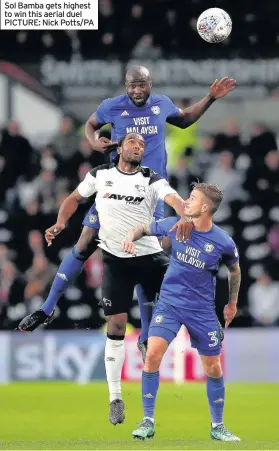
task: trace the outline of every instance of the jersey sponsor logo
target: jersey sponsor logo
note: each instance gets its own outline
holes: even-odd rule
[[[154,115],[159,115],[160,113],[160,107],[158,106],[153,106],[152,105],[151,110]]]
[[[98,216],[93,214],[90,214],[88,218],[90,223],[93,224],[97,222],[98,218]]]
[[[150,122],[150,117],[142,116],[144,117],[141,117],[133,118],[134,126],[126,127],[126,133],[137,133],[143,135],[159,134],[158,133],[158,126],[156,125],[151,125]]]
[[[154,318],[156,319],[154,320],[156,324],[159,324],[163,322],[164,317],[162,315],[158,315]]]
[[[214,249],[214,245],[209,243],[206,243],[204,246],[204,248],[207,253],[211,253]]]
[[[129,114],[126,110],[122,112],[121,116],[129,116]]]
[[[176,254],[176,258],[179,260],[196,267],[200,269],[204,269],[205,265],[205,262],[199,259],[200,257],[201,251],[198,250],[191,246],[187,245],[185,251],[186,252],[177,251]]]
[[[135,185],[135,188],[140,192],[145,193],[146,191],[146,187],[143,185]]]
[[[140,205],[141,203],[144,199],[144,197],[133,196],[129,196],[112,193],[105,193],[103,197],[104,198],[116,200],[125,201],[126,203],[127,204]]]

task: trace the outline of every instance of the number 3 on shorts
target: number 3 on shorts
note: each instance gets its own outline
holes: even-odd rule
[[[218,338],[216,337],[217,331],[211,331],[213,332],[208,332],[208,336],[212,337],[209,339],[214,342],[212,343],[211,344],[210,342],[209,347],[213,347],[217,345],[218,343]]]

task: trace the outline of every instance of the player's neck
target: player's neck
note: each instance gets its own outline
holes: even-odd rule
[[[197,218],[193,218],[193,223],[196,231],[201,232],[206,232],[210,231],[213,225],[212,219],[208,217],[201,217]]]
[[[120,160],[117,166],[119,170],[120,171],[124,173],[131,173],[129,174],[136,173],[139,169],[140,165],[138,165],[136,166],[130,163],[122,162]]]

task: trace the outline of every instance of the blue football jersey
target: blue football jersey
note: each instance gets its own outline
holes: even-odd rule
[[[112,141],[118,141],[130,132],[139,133],[145,138],[145,151],[142,163],[143,166],[147,166],[161,175],[162,177],[167,178],[167,173],[166,169],[167,163],[167,156],[165,146],[165,126],[167,118],[179,115],[180,109],[174,105],[172,101],[165,95],[161,95],[151,94],[145,104],[139,107],[132,102],[127,94],[104,100],[97,109],[95,113],[95,117],[98,122],[102,124],[110,123],[112,127],[111,137]],[[112,158],[116,155],[114,151]]]
[[[179,219],[178,217],[170,217],[160,221],[154,221],[151,225],[151,231],[154,236],[169,236],[172,244],[172,251],[170,264],[163,281],[160,294],[160,300],[179,308],[203,311],[213,310],[215,306],[215,298],[216,276],[221,261],[228,266],[238,261],[238,252],[235,244],[231,237],[223,230],[214,224],[209,232],[199,232],[193,229],[190,239],[185,243],[176,241],[176,232],[168,232]]]

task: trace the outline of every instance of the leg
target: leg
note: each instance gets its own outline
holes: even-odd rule
[[[135,282],[133,282],[133,275],[127,259],[122,259],[114,256],[103,251],[103,262],[104,268],[102,288],[102,304],[106,318],[107,324],[107,337],[105,351],[105,366],[109,391],[110,407],[110,412],[109,419],[112,424],[116,425],[124,422],[125,417],[124,408],[124,404],[122,400],[121,381],[121,377],[125,356],[124,339],[127,320],[127,312],[131,304]]]
[[[53,318],[54,309],[57,303],[70,284],[75,280],[82,270],[86,260],[97,248],[97,243],[96,239],[98,235],[98,230],[85,226],[82,231],[81,235],[76,245],[66,256],[61,263],[55,277],[48,296],[41,309],[24,318],[19,324],[18,329],[23,332],[30,332],[35,330],[41,324],[49,324]]]
[[[85,262],[89,257],[97,248],[97,243],[96,239],[98,236],[98,230],[85,226],[76,245],[66,256],[61,263],[59,267],[47,298],[41,309],[48,315],[53,311],[58,301],[68,287],[78,276],[82,270]]]
[[[127,320],[127,313],[123,313],[110,316],[106,316],[107,326],[107,337],[105,351],[105,364],[107,380],[109,389],[110,411],[109,421],[114,425],[123,423],[125,419],[124,404],[122,400],[121,379],[122,370],[125,358],[124,338]]]
[[[136,291],[139,305],[141,321],[141,334],[140,334],[138,346],[143,355],[143,350],[141,345],[142,343],[146,347],[146,343],[148,338],[148,331],[149,327],[152,317],[154,309],[154,305],[155,299],[147,299],[147,295],[141,285],[136,285]],[[164,201],[158,201],[154,214],[154,219],[158,220],[164,218]],[[145,350],[144,354],[146,353],[146,349]]]
[[[192,346],[197,348],[203,365],[204,370],[207,376],[206,381],[207,396],[211,415],[212,426],[211,431],[211,438],[224,441],[239,441],[240,439],[231,433],[223,424],[223,415],[225,399],[225,388],[220,356],[221,352],[221,343],[222,339],[220,325],[215,313],[210,311],[206,313],[194,312],[188,313],[185,323],[191,338]]]
[[[132,433],[133,437],[143,439],[153,437],[155,433],[154,426],[154,413],[157,394],[159,386],[159,368],[163,357],[169,345],[175,337],[181,326],[181,324],[177,319],[175,314],[162,303],[159,302],[157,306],[150,326],[146,359],[142,376],[142,402],[144,414],[144,418],[140,425],[141,426]]]

